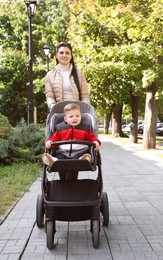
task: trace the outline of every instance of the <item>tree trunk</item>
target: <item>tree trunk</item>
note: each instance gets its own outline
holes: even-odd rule
[[[132,110],[131,125],[130,138],[130,142],[133,143],[137,143],[138,141],[137,129],[138,127],[138,112],[139,98],[138,96],[134,96],[132,93],[132,92],[130,93],[131,103]]]
[[[155,98],[155,94],[157,90],[157,85],[155,81],[147,90],[146,95],[145,114],[144,130],[143,139],[143,149],[155,149],[156,147],[156,132],[157,114],[157,101]]]
[[[112,110],[111,108],[110,111],[109,110],[107,114],[106,112],[105,119],[105,126],[104,130],[105,134],[109,134],[109,126],[111,118]]]
[[[122,131],[122,124],[121,126],[122,118],[122,111],[123,105],[115,104],[112,107],[112,137],[124,137],[124,133]]]

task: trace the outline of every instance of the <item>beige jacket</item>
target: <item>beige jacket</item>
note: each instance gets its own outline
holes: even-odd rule
[[[56,103],[58,102],[65,101],[64,99],[63,101],[63,82],[62,77],[59,71],[57,65],[56,68],[48,72],[46,76],[45,83],[45,91],[47,104],[49,109],[51,110],[52,106]],[[83,71],[77,68],[77,72],[79,80],[80,87],[81,93],[81,100],[85,102],[90,103],[88,90],[88,86]],[[73,98],[73,100],[79,100],[79,95],[78,90],[75,84],[74,80],[72,76],[70,76],[70,80],[72,84]]]

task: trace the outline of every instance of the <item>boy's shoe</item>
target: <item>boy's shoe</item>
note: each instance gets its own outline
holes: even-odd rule
[[[91,155],[86,153],[87,154],[82,155],[79,159],[85,159],[89,161],[91,161]]]
[[[46,153],[44,155],[43,153],[42,159],[44,164],[45,164],[51,167],[52,166],[54,162],[58,160],[56,157],[52,157],[50,154]]]

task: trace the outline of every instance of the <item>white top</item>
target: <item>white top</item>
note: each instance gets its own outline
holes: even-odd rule
[[[74,97],[72,89],[72,84],[70,78],[71,69],[71,65],[70,64],[66,65],[63,65],[59,64],[59,70],[63,80],[63,86],[62,84],[63,90],[63,100],[65,101],[70,100],[74,100]]]

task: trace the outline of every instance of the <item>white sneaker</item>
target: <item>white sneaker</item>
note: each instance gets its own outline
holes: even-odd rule
[[[44,164],[45,164],[51,167],[52,166],[54,162],[58,160],[56,157],[52,157],[50,154],[46,153],[44,155],[43,153],[42,159]]]
[[[89,161],[91,161],[91,155],[86,153],[87,154],[82,155],[79,159],[85,159]]]

